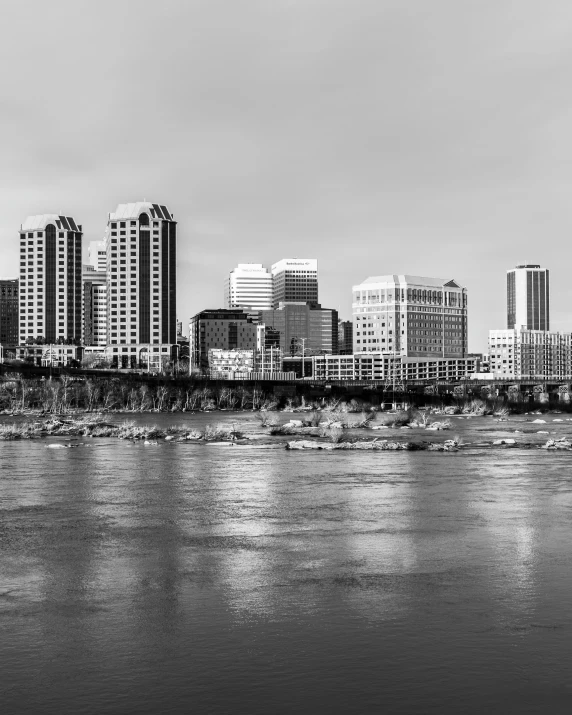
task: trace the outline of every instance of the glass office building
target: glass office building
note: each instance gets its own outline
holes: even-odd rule
[[[19,310],[19,283],[18,279],[4,279],[0,278],[0,345],[13,348],[18,344],[19,328],[18,320]]]
[[[305,303],[280,303],[277,309],[261,311],[260,316],[260,322],[264,324],[267,330],[279,335],[279,345],[285,357],[289,355],[330,354],[337,352],[338,346],[338,314],[336,310],[323,308]]]

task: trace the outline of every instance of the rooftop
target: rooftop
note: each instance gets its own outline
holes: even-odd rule
[[[272,264],[271,269],[272,273],[276,272],[282,269],[294,270],[299,269],[317,271],[318,267],[318,263],[317,259],[295,258],[284,258]]]
[[[137,219],[141,213],[148,213],[154,219],[165,219],[171,221],[173,217],[167,207],[162,205],[154,204],[150,202],[139,202],[123,204],[118,205],[116,211],[110,214],[110,220],[116,220]]]
[[[462,288],[457,282],[452,279],[447,279],[401,274],[388,274],[390,275],[371,276],[366,279],[360,284],[353,287],[355,288],[369,284],[384,284],[389,283],[398,285],[405,283],[410,285],[436,287],[443,288],[443,287]]]
[[[32,231],[45,229],[48,224],[55,224],[58,229],[77,231],[81,231],[81,226],[76,224],[73,218],[54,214],[42,214],[44,215],[28,216],[21,226],[21,231]]]

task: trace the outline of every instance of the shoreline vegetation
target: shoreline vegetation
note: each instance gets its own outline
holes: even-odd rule
[[[192,380],[184,386],[136,384],[116,378],[79,380],[68,375],[52,380],[27,378],[15,373],[11,379],[0,382],[0,415],[60,415],[94,413],[188,413],[221,411],[286,412],[315,412],[343,414],[381,412],[380,400],[403,402],[402,410],[414,409],[413,404],[418,403],[417,411],[424,414],[428,411],[444,415],[467,414],[478,415],[519,414],[531,412],[572,412],[572,404],[568,402],[551,403],[508,400],[505,396],[489,397],[455,396],[451,394],[430,397],[419,395],[364,393],[357,398],[346,395],[333,395],[324,396],[275,394],[272,386],[242,386],[230,387],[213,383],[207,386],[197,386]]]
[[[420,410],[413,408],[391,412],[363,410],[357,418],[351,418],[342,410],[316,410],[280,425],[276,412],[260,411],[254,414],[261,428],[248,435],[232,423],[207,425],[202,429],[179,426],[159,427],[155,425],[141,425],[129,420],[118,423],[107,422],[103,413],[56,415],[44,415],[11,423],[0,424],[0,441],[29,440],[50,437],[58,437],[77,441],[66,445],[55,443],[47,446],[53,448],[80,446],[77,440],[96,438],[113,438],[143,443],[147,445],[163,442],[210,443],[267,447],[275,446],[293,450],[329,450],[420,451],[458,452],[465,445],[459,436],[438,442],[422,439],[410,440],[384,439],[382,435],[377,435],[372,439],[356,435],[354,431],[372,432],[378,430],[404,430],[415,429],[427,432],[439,432],[452,429],[452,419],[442,419],[443,415],[457,415],[467,419],[478,416],[490,416],[483,406],[472,404],[473,410],[454,414],[447,407],[443,410],[426,408]],[[558,439],[548,439],[544,445],[508,438],[487,442],[472,443],[472,446],[486,446],[555,449],[572,451],[572,442],[565,437]],[[508,411],[504,406],[491,416],[497,422],[507,422]],[[529,420],[538,427],[547,421],[540,419]],[[285,440],[275,438],[296,437],[303,439]],[[539,430],[537,434],[550,434],[546,431]],[[565,419],[554,419],[556,423]]]

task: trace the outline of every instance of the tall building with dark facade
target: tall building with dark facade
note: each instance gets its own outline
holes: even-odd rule
[[[542,268],[538,265],[532,264],[530,265],[519,265],[514,269],[507,271],[507,329],[521,329],[550,331],[550,293],[549,270]]]
[[[81,343],[82,335],[82,227],[75,222],[73,218],[54,214],[29,216],[20,228],[20,251],[19,342],[23,344],[31,340],[40,340],[51,345],[59,341]]]
[[[215,349],[230,350],[259,350],[264,348],[264,327],[253,322],[246,312],[240,309],[211,309],[202,311],[191,318],[189,325],[189,336],[190,370],[199,369],[206,370],[208,366],[208,358],[209,350]]]
[[[348,355],[353,354],[353,322],[348,320],[347,321],[339,320],[338,325],[338,354],[343,355]]]
[[[318,267],[316,259],[283,259],[271,266],[272,282],[272,308],[277,309],[280,303],[295,302],[309,303],[314,306],[318,306]]]
[[[109,216],[106,242],[107,256],[107,344],[112,360],[116,355],[122,357],[122,362],[139,362],[142,352],[166,353],[170,354],[177,343],[176,316],[176,295],[177,225],[168,207],[148,202],[120,204]]]
[[[302,354],[331,354],[337,352],[338,346],[338,314],[336,310],[323,308],[305,303],[291,303],[279,303],[278,309],[260,311],[260,322],[265,325],[267,333],[279,336],[279,346],[283,352],[284,356]]]
[[[19,283],[18,279],[4,279],[0,278],[0,343],[4,348],[9,347],[13,348],[18,344],[19,334],[19,324],[18,320],[19,310]]]

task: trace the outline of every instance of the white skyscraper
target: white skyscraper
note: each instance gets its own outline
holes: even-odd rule
[[[82,226],[76,224],[73,218],[54,214],[29,216],[20,228],[20,283],[19,308],[20,318],[19,341],[22,345],[30,338],[42,338],[45,343],[53,344],[60,340],[81,344],[82,334]]]
[[[550,310],[550,293],[549,270],[542,268],[537,264],[530,265],[519,265],[514,269],[507,271],[507,329],[514,329],[525,328],[529,330],[537,330],[550,331],[550,326],[549,314]]]
[[[117,355],[125,366],[145,361],[142,353],[170,353],[176,341],[176,223],[167,207],[147,202],[120,204],[116,211],[109,215],[107,239],[107,341],[112,359]]]
[[[256,314],[260,311],[270,309],[272,305],[272,274],[261,264],[251,264],[240,264],[229,273],[224,285],[224,307],[228,309],[241,308],[249,314]]]
[[[88,248],[89,263],[94,267],[96,271],[106,271],[107,263],[107,256],[105,239],[101,241],[90,241]]]

